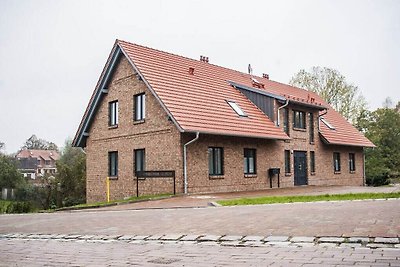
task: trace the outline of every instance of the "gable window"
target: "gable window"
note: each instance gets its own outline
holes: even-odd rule
[[[291,173],[291,169],[290,156],[290,150],[285,150],[284,153],[285,169],[285,173]]]
[[[355,167],[355,154],[353,153],[349,153],[349,171],[351,172],[355,172],[356,168]]]
[[[295,128],[302,129],[306,129],[305,114],[305,112],[301,111],[293,110],[293,116],[294,114],[293,123],[293,127]]]
[[[114,151],[108,153],[109,167],[109,176],[113,177],[117,177],[118,175],[118,152]]]
[[[315,172],[315,153],[314,151],[310,151],[310,171],[313,175]]]
[[[109,126],[117,126],[118,124],[118,101],[111,101],[113,102],[109,102]]]
[[[208,148],[209,160],[209,174],[210,176],[217,175],[223,175],[223,148],[219,147],[210,147]]]
[[[286,108],[285,108],[281,111],[283,111],[283,127],[284,131],[288,136],[289,134],[289,110]]]
[[[136,149],[138,150],[134,150],[135,164],[135,172],[144,171],[145,171],[145,149]]]
[[[312,145],[314,142],[314,118],[313,113],[310,112],[309,115],[309,141]]]
[[[134,120],[137,121],[141,121],[145,119],[145,106],[146,108],[145,101],[145,93],[143,93],[134,96]]]
[[[247,116],[246,114],[240,107],[236,102],[232,101],[227,101],[227,102],[230,106],[238,115],[243,117]]]
[[[340,172],[341,170],[340,155],[340,153],[336,152],[334,152],[333,155],[333,162],[334,172]]]
[[[244,151],[244,174],[256,174],[256,149],[249,149],[245,148]]]

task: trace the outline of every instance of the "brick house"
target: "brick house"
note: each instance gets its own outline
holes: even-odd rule
[[[18,170],[23,174],[25,178],[35,179],[43,176],[47,174],[52,175],[56,173],[57,171],[56,165],[56,161],[59,160],[60,156],[58,152],[54,150],[47,150],[27,149],[23,149],[17,153],[16,157],[18,164]]]
[[[172,178],[143,179],[137,180],[137,172],[171,170],[176,172],[176,189],[178,193],[223,192],[265,189],[270,187],[270,177],[274,188],[278,186],[278,177],[269,173],[270,168],[280,168],[280,187],[306,185],[363,185],[364,173],[363,148],[375,146],[315,93],[270,80],[268,76],[259,77],[211,64],[205,56],[196,60],[118,40],[112,50],[88,105],[73,142],[74,146],[85,148],[87,155],[87,202],[105,200],[106,194],[105,178],[110,177],[111,199],[117,199],[136,194],[136,181],[140,186],[140,195],[173,192]]]

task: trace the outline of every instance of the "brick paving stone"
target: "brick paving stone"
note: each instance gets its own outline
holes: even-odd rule
[[[168,234],[163,236],[162,235],[161,240],[169,240],[174,241],[178,240],[185,235],[182,234]]]
[[[304,242],[314,242],[315,238],[315,237],[298,236],[295,236],[290,239],[291,242],[301,243]]]
[[[400,243],[399,238],[392,238],[380,237],[376,237],[374,240],[375,243],[379,243],[392,244],[396,244]]]
[[[312,242],[308,243],[309,242],[301,242],[299,243],[293,242],[289,245],[291,246],[302,247],[312,247],[316,245]]]
[[[83,240],[85,240],[90,239],[94,237],[94,235],[82,235],[78,237],[78,239]]]
[[[289,236],[269,236],[265,238],[264,237],[264,241],[269,242],[284,242],[288,240],[289,238]]]
[[[248,235],[250,236],[246,236],[241,240],[244,241],[260,241],[264,239],[266,237],[262,236],[256,236]]]
[[[267,242],[267,244],[275,246],[284,247],[286,247],[292,244],[291,242],[282,242],[276,241],[276,242],[274,241],[270,241],[272,242]]]
[[[63,238],[66,239],[77,239],[82,235],[78,235],[72,234],[71,235],[67,235]]]
[[[196,239],[201,242],[206,241],[217,241],[222,237],[218,235],[203,235],[205,236],[201,236],[200,238]]]
[[[360,247],[363,245],[359,243],[342,243],[338,246],[341,247],[347,247],[351,248]]]
[[[264,243],[260,241],[248,241],[246,242],[245,243],[244,241],[243,246],[250,247],[259,247],[264,245]]]
[[[57,235],[53,238],[56,239],[60,239],[65,237],[67,235],[63,234],[58,234],[60,235]],[[28,235],[28,237],[29,237],[29,236]]]
[[[243,237],[244,236],[234,235],[227,235],[222,237],[218,240],[221,241],[240,241]]]
[[[135,240],[144,240],[148,237],[150,237],[150,235],[136,235],[132,238]]]
[[[318,242],[325,243],[341,243],[345,241],[345,238],[341,237],[320,237],[318,240]]]
[[[240,246],[244,246],[244,243],[240,241],[223,241],[219,244],[222,246],[236,246],[234,247]]]
[[[180,240],[181,241],[195,241],[201,236],[197,235],[185,235],[187,236],[183,236]]]
[[[370,243],[365,245],[367,246],[365,247],[372,248],[388,248],[395,247],[391,244],[387,244],[375,243]]]
[[[151,235],[147,237],[146,236],[145,240],[159,240],[165,235]]]
[[[114,240],[118,239],[121,235],[106,235],[101,239],[106,240]]]
[[[316,246],[323,247],[337,247],[338,245],[338,243],[319,243],[315,245],[318,245]]]
[[[371,240],[370,239],[369,237],[349,237],[347,240],[347,242],[352,243],[367,243]]]
[[[123,235],[119,237],[118,240],[122,240],[123,241],[127,240],[131,240],[136,236],[134,235]]]

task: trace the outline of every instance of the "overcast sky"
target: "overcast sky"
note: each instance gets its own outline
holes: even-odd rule
[[[6,142],[6,153],[16,152],[32,134],[62,146],[66,138],[74,136],[95,85],[115,40],[120,39],[197,59],[202,55],[208,56],[212,63],[246,72],[248,63],[252,65],[254,74],[269,73],[272,80],[288,83],[293,74],[303,68],[309,69],[313,66],[322,66],[338,69],[352,84],[357,85],[368,101],[370,109],[380,107],[386,97],[391,97],[395,103],[400,100],[400,1],[248,1],[205,1],[32,1],[0,0],[0,141]]]

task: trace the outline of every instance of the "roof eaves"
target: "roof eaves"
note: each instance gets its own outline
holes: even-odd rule
[[[328,145],[337,145],[344,146],[361,147],[369,147],[373,148],[376,147],[371,141],[371,145],[362,144],[352,143],[336,142],[331,142],[327,139],[325,138],[321,132],[319,132],[319,136],[320,136],[323,142],[324,143]]]
[[[287,99],[290,101],[288,102],[296,105],[303,106],[316,109],[321,110],[323,110],[328,109],[328,108],[322,105],[315,104],[299,101],[293,100],[291,99]]]
[[[291,138],[289,137],[281,138],[269,137],[258,135],[248,135],[242,134],[226,133],[228,134],[218,132],[208,131],[204,131],[198,130],[200,131],[194,130],[189,130],[184,132],[189,133],[195,133],[199,132],[201,134],[215,135],[222,136],[229,136],[238,137],[255,138],[271,140],[291,140]]]
[[[176,126],[180,132],[184,132],[184,130],[180,125],[166,106],[162,101],[150,84],[145,78],[138,68],[129,56],[125,51],[122,46],[121,47],[119,43],[118,45],[125,56],[131,65],[138,74],[147,87],[157,100]]]
[[[232,86],[236,88],[239,88],[245,90],[263,95],[277,99],[277,100],[286,101],[286,98],[282,96],[281,96],[261,90],[244,85],[231,81],[227,80],[228,83]]]

